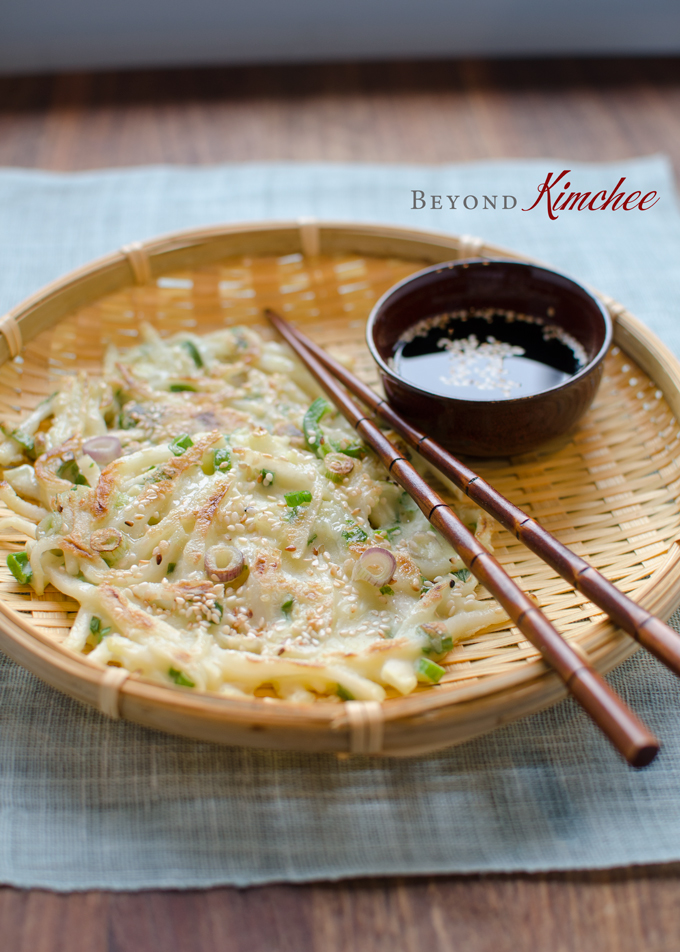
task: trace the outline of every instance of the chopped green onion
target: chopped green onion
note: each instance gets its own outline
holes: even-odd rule
[[[57,471],[57,477],[67,480],[76,485],[88,485],[87,481],[80,472],[75,459],[67,459],[62,462]]]
[[[169,676],[178,686],[195,687],[195,683],[189,679],[180,671],[172,667],[168,671]]]
[[[340,441],[332,441],[332,445],[334,450],[349,457],[362,459],[367,455],[365,446],[360,441],[344,439]]]
[[[330,447],[326,448],[326,440],[322,430],[319,424],[323,416],[331,410],[330,404],[323,398],[319,396],[310,406],[304,415],[302,427],[308,449],[321,458],[326,455]]]
[[[202,368],[204,365],[203,360],[197,348],[193,342],[189,340],[181,341],[181,346],[185,349],[194,362],[197,368]]]
[[[214,606],[214,610],[219,614],[219,619],[221,622],[223,615],[223,607],[221,603],[220,602],[216,602]],[[216,622],[217,625],[220,622]]]
[[[357,525],[353,525],[350,529],[345,530],[341,533],[348,545],[365,541],[368,539],[366,532]]]
[[[423,649],[423,654],[432,654],[438,656],[444,655],[450,651],[453,647],[453,641],[451,637],[446,635],[445,636],[432,634],[426,630],[425,631],[429,640],[429,645]]]
[[[225,472],[231,468],[231,454],[229,449],[225,447],[216,449],[213,451],[214,457],[214,464],[215,468]]]
[[[182,434],[174,439],[169,445],[169,448],[175,456],[182,456],[186,450],[193,446],[193,442],[191,438],[188,434]]]
[[[353,694],[340,684],[337,684],[336,689],[336,695],[344,701],[351,701],[356,699]]]
[[[35,443],[33,437],[24,433],[18,428],[10,431],[5,425],[0,424],[0,431],[8,438],[12,439],[23,448],[31,459],[35,459]]]
[[[464,568],[463,569],[453,572],[453,575],[462,582],[466,582],[471,576],[471,572],[468,569]]]
[[[394,594],[394,592],[390,585],[385,584],[379,590],[382,595],[390,596]]]
[[[110,627],[101,627],[101,620],[98,616],[93,616],[90,622],[90,631],[92,636],[92,640],[95,645],[98,645],[105,636],[110,633],[111,629]]]
[[[416,675],[419,681],[423,681],[431,683],[438,683],[445,673],[445,669],[430,659],[422,657],[414,665]]]
[[[271,471],[263,469],[260,474],[262,478],[262,486],[267,487],[273,484],[275,478],[275,474]]]
[[[317,538],[318,537],[316,533],[314,533],[308,540],[308,545],[311,545]]]
[[[7,565],[15,578],[20,584],[27,584],[31,581],[33,573],[30,564],[27,552],[10,553],[7,557]]]
[[[205,458],[202,466],[203,470],[206,475],[213,475],[215,471],[225,472],[231,469],[231,454],[229,448],[224,448],[212,449]]]
[[[386,528],[381,528],[377,534],[391,539],[393,534],[401,532],[401,526],[397,525],[392,527]]]
[[[196,387],[192,385],[183,383],[173,383],[175,384],[170,384],[169,389],[170,392],[196,392]]]
[[[176,567],[176,563],[175,562],[171,562],[170,564],[169,562],[167,569],[167,573],[168,575],[173,573]]]
[[[133,429],[137,427],[139,421],[127,410],[120,411],[118,424],[120,429],[124,430]]]
[[[112,527],[97,530],[90,535],[90,546],[94,551],[107,553],[111,553],[119,549],[124,542],[122,533],[117,529]]]
[[[26,452],[30,458],[35,459],[35,441],[30,435],[22,433],[19,429],[15,429],[10,435]]]
[[[312,492],[305,490],[300,491],[285,493],[284,497],[286,504],[290,507],[294,507],[306,504],[312,502]]]
[[[292,611],[294,600],[293,596],[287,596],[281,607],[283,613],[288,614]]]
[[[350,458],[339,452],[328,453],[325,457],[326,477],[336,483],[340,483],[354,470],[354,463]]]
[[[155,466],[151,468],[158,470],[153,475],[148,477],[148,482],[159,482],[171,479],[173,475],[168,471],[166,471],[164,467],[157,467]]]

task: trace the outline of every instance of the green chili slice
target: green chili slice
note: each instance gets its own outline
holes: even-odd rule
[[[27,584],[31,581],[33,573],[30,564],[27,552],[10,553],[7,557],[6,561],[8,567],[17,581],[21,584]]]
[[[181,345],[187,352],[194,362],[197,368],[201,368],[205,365],[200,353],[194,343],[190,340],[182,341]]]
[[[169,676],[178,686],[195,687],[195,683],[189,679],[180,671],[172,667],[168,671]]]
[[[80,472],[75,459],[68,459],[61,462],[57,472],[57,477],[67,480],[76,485],[88,485],[87,481]]]
[[[415,664],[415,670],[418,680],[433,683],[438,683],[446,672],[444,668],[428,658],[422,657]]]
[[[182,456],[186,450],[193,446],[193,442],[191,438],[188,434],[182,434],[177,437],[169,444],[169,448],[175,456]]]
[[[286,504],[290,507],[298,506],[310,503],[312,500],[312,492],[305,490],[286,493],[284,497]]]
[[[315,453],[320,459],[330,450],[320,425],[320,421],[331,409],[330,403],[320,396],[310,406],[306,412],[303,419],[303,431],[308,449]]]

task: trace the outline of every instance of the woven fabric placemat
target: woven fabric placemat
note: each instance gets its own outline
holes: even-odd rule
[[[568,869],[680,860],[680,683],[652,658],[639,653],[610,677],[614,686],[664,740],[663,752],[651,767],[637,773],[624,765],[574,703],[568,700],[545,712],[449,751],[414,759],[350,759],[214,747],[108,720],[50,689],[7,659],[0,659],[0,882],[53,889],[193,887],[383,874]],[[475,235],[546,261],[622,301],[680,355],[680,224],[669,166],[662,157],[613,164],[577,165],[552,161],[478,163],[466,166],[235,165],[201,169],[156,168],[59,175],[9,169],[0,171],[0,313],[50,279],[110,249],[166,231],[215,222],[300,217],[387,222]],[[609,191],[623,176],[625,191],[658,192],[659,202],[646,212],[564,212],[553,222],[543,206],[526,213],[547,173],[569,168],[573,190]],[[413,209],[413,190],[442,197],[442,208]],[[483,195],[499,196],[496,210],[484,206]],[[460,206],[466,195],[478,198],[476,210]],[[515,208],[502,209],[503,195],[515,196]],[[451,210],[448,195],[461,196]]]

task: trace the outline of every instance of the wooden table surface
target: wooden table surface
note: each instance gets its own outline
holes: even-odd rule
[[[612,160],[664,151],[680,174],[680,59],[643,59],[423,62],[297,67],[186,70],[0,78],[0,165],[70,170],[164,162],[189,164],[257,160],[314,160],[436,163],[511,157],[556,157],[577,160]],[[177,892],[55,894],[39,890],[0,889],[0,947],[8,952],[278,952],[454,952],[518,952],[525,949],[540,952],[666,952],[680,947],[680,865],[606,872],[348,881],[344,883]]]

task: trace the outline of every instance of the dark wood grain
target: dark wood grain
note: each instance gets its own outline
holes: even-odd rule
[[[3,930],[3,948],[10,952],[278,952],[525,952],[674,952],[680,927],[679,867],[535,876],[455,877],[350,881],[338,884],[278,885],[239,890],[227,888],[180,892],[54,894],[40,889],[25,893],[5,888],[0,890],[0,914]]]
[[[565,157],[577,160],[612,160],[664,151],[680,174],[680,59],[639,59],[399,63],[78,74],[53,77],[0,78],[0,165],[67,170],[157,162],[190,163],[254,160],[448,162],[511,157]],[[0,889],[1,948],[14,952],[292,952],[520,952],[673,952],[680,933],[680,865],[657,868],[534,876],[450,877],[181,892],[55,894],[39,890]]]
[[[381,63],[85,74],[0,79],[0,164],[67,170],[157,162],[190,163],[253,160],[307,160],[411,162],[452,162],[493,157],[567,157],[577,160],[612,160],[664,150],[680,171],[680,59],[614,59],[583,59]]]

